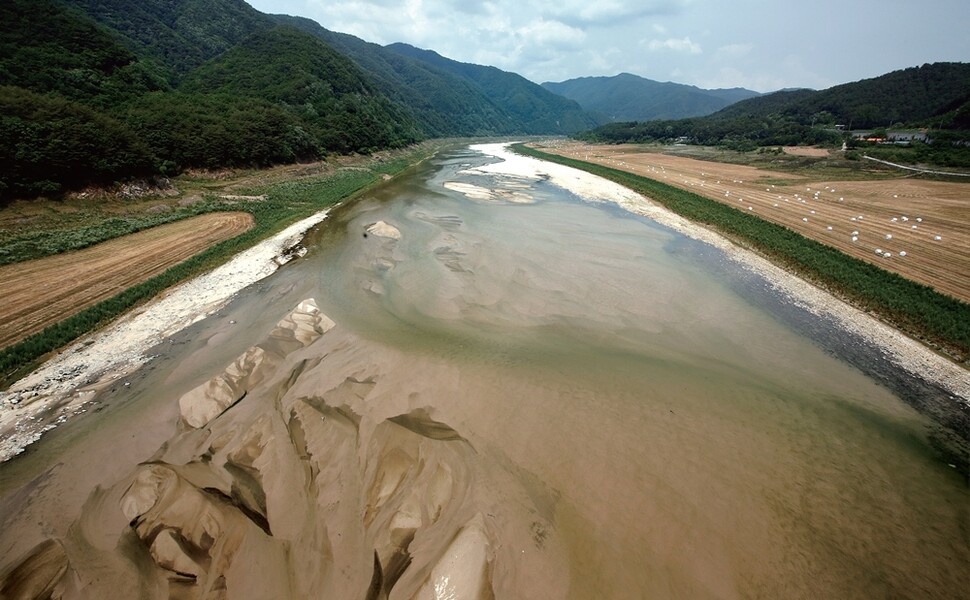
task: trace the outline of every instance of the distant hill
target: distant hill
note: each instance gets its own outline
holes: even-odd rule
[[[685,137],[702,144],[757,145],[780,145],[806,143],[834,142],[842,138],[835,125],[854,128],[871,128],[900,126],[966,129],[970,123],[966,112],[970,103],[970,63],[936,63],[895,71],[881,76],[817,91],[805,89],[778,92],[740,101],[706,117],[644,122],[612,123],[579,135],[582,139],[613,142],[662,140]]]
[[[567,98],[574,100],[587,110],[602,115],[604,121],[644,121],[662,119],[676,119],[711,114],[735,102],[761,95],[757,92],[741,88],[706,90],[693,86],[668,82],[662,83],[627,73],[609,77],[584,77],[556,83],[550,82],[543,83],[542,87]]]
[[[468,82],[486,98],[498,106],[510,117],[521,124],[521,130],[513,133],[538,134],[569,133],[595,126],[597,122],[593,117],[582,109],[579,104],[547,90],[517,74],[503,71],[494,67],[463,63],[446,58],[433,51],[398,43],[389,45],[387,49],[401,55],[416,59]]]
[[[764,115],[775,113],[803,123],[822,118],[859,128],[887,127],[895,123],[914,124],[945,112],[950,105],[963,103],[970,100],[970,63],[935,63],[895,71],[881,76],[844,84],[820,91],[802,90],[769,95],[740,102],[718,113],[718,118]]]
[[[592,118],[578,119],[573,127],[536,131],[533,115],[516,113],[499,101],[491,97],[475,82],[426,61],[360,39],[350,35],[329,31],[313,21],[305,18],[274,15],[276,21],[312,34],[347,56],[366,72],[377,87],[391,99],[408,108],[426,133],[431,136],[471,136],[553,132],[569,133],[594,126]],[[572,122],[571,116],[578,108],[574,103],[566,103],[561,106],[568,114],[558,120]],[[546,110],[560,110],[555,107]]]

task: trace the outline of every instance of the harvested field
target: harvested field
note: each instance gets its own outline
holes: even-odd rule
[[[87,249],[4,266],[0,270],[0,347],[4,347],[166,270],[217,242],[233,237],[251,228],[255,222],[250,214],[241,212],[208,214],[164,225],[98,244]]]
[[[545,151],[646,176],[758,215],[767,220],[784,225],[806,236],[966,302],[970,302],[970,184],[903,178],[879,180],[828,181],[797,174],[648,152],[634,145],[593,145],[567,143],[541,148]]]

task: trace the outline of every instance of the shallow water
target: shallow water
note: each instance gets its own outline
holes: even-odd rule
[[[442,407],[467,435],[550,485],[559,499],[558,524],[574,551],[575,587],[623,596],[664,596],[677,591],[762,595],[758,590],[790,596],[827,589],[840,597],[889,595],[957,597],[970,581],[967,571],[970,499],[964,480],[939,459],[926,437],[932,426],[884,385],[835,357],[840,341],[824,329],[813,341],[798,333],[791,306],[766,310],[764,284],[719,257],[710,247],[608,205],[589,204],[541,180],[528,188],[534,204],[469,198],[444,184],[457,182],[521,192],[521,180],[462,173],[482,158],[467,151],[439,159],[413,182],[391,186],[340,213],[316,239],[319,247],[297,271],[320,285],[297,293],[316,296],[326,314],[365,337],[410,354],[428,354],[457,364],[467,400]],[[368,223],[384,220],[402,231],[399,243],[362,234]]]
[[[970,495],[964,478],[946,464],[930,441],[934,425],[897,394],[907,386],[876,375],[878,359],[843,361],[852,343],[788,304],[710,247],[607,204],[589,203],[547,182],[466,171],[489,160],[474,151],[448,153],[339,210],[307,239],[310,254],[242,295],[218,317],[196,325],[130,391],[144,404],[170,402],[182,392],[215,374],[304,298],[312,297],[338,325],[339,340],[315,345],[322,362],[301,374],[295,390],[331,389],[331,377],[376,385],[362,401],[374,422],[419,409],[472,447],[484,473],[504,472],[528,503],[542,534],[532,531],[539,552],[547,536],[557,571],[529,575],[572,598],[767,597],[960,598],[970,586]],[[71,434],[60,432],[21,464],[41,461],[45,445],[69,450]],[[378,220],[401,231],[400,241],[365,233]],[[519,508],[491,506],[498,518]]]

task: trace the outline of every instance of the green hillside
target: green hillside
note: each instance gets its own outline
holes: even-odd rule
[[[63,0],[89,16],[95,21],[114,31],[129,49],[164,66],[166,74],[174,80],[184,75],[199,65],[225,51],[257,32],[272,27],[273,23],[268,17],[240,0]]]
[[[435,52],[416,48],[405,44],[391,44],[386,48],[403,56],[414,58],[473,84],[486,98],[502,108],[505,113],[517,123],[517,130],[499,133],[548,134],[558,133],[563,134],[576,132],[596,125],[596,120],[575,102],[557,95],[515,73],[511,73],[492,67],[459,62],[443,57]]]
[[[277,22],[298,28],[317,37],[352,60],[366,72],[377,88],[392,100],[409,109],[425,133],[430,136],[478,136],[516,133],[521,131],[522,125],[510,121],[510,116],[504,113],[501,107],[490,100],[472,83],[414,58],[397,53],[347,34],[333,32],[306,18],[273,15]]]
[[[0,6],[0,59],[0,84],[19,87],[39,93],[51,93],[63,98],[102,107],[116,104],[144,93],[168,88],[168,84],[154,72],[152,66],[119,43],[107,30],[81,15],[49,0],[5,0]]]
[[[584,109],[602,115],[606,121],[629,121],[686,118],[711,114],[737,101],[757,96],[757,92],[740,88],[721,90],[706,90],[692,86],[668,82],[662,83],[627,73],[622,73],[612,77],[587,77],[558,82],[546,82],[541,85],[552,92],[575,101]]]
[[[262,14],[240,0],[8,0],[0,6],[0,99],[4,161],[0,165],[0,202],[38,195],[56,195],[91,184],[107,185],[127,178],[177,174],[187,168],[260,167],[321,157],[329,153],[367,152],[406,145],[427,137],[569,133],[594,126],[596,122],[575,103],[555,95],[518,76],[487,67],[457,63],[436,55],[409,56],[406,50],[384,48],[347,35],[334,33],[309,20]]]
[[[413,143],[422,137],[412,118],[402,109],[380,94],[354,63],[316,38],[292,28],[280,26],[254,35],[190,73],[180,87],[184,91],[192,93],[220,93],[257,98],[279,103],[305,123],[314,137],[329,151],[348,152],[401,146]]]
[[[840,142],[843,136],[834,126],[857,129],[899,127],[929,127],[953,130],[967,129],[966,107],[970,97],[970,63],[936,63],[896,71],[882,76],[837,86],[822,91],[804,90],[783,91],[741,101],[708,116],[690,119],[644,122],[614,123],[579,135],[583,140],[611,142],[639,142],[667,140],[683,137],[700,144],[757,145],[780,145],[806,143]],[[952,135],[936,133],[937,138],[950,142]]]

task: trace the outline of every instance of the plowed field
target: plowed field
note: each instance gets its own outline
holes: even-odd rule
[[[806,236],[964,301],[970,303],[970,184],[898,178],[884,180],[842,181],[819,180],[800,175],[644,151],[636,146],[597,146],[578,144],[566,144],[559,147],[543,147],[542,150],[642,175],[754,213],[767,220],[784,225]]]
[[[160,226],[99,244],[83,250],[0,267],[0,348],[9,345],[85,308],[150,278],[218,242],[235,236],[251,228],[255,222],[250,214],[241,212],[208,214]]]

